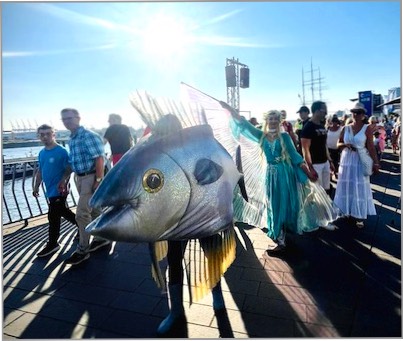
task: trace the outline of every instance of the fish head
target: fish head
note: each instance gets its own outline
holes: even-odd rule
[[[233,190],[239,179],[240,175],[231,157],[214,137],[210,126],[206,125],[186,128],[164,137],[153,137],[133,147],[108,173],[95,192],[90,201],[92,207],[103,208],[104,212],[87,226],[86,230],[93,235],[112,240],[130,242],[154,242],[160,240],[184,240],[205,237],[219,232],[233,220],[233,210],[232,206]]]
[[[185,174],[175,161],[162,151],[154,141],[146,141],[130,149],[107,174],[93,195],[90,201],[91,207],[104,209],[104,212],[87,226],[86,230],[93,235],[112,240],[132,242],[154,241],[168,229],[174,227],[183,215],[189,202],[190,192],[190,185]],[[175,205],[169,205],[169,202],[175,202]]]

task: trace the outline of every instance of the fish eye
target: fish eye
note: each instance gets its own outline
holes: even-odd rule
[[[161,171],[160,171],[156,169],[150,169],[145,172],[145,173],[143,177],[143,186],[146,191],[150,193],[155,193],[157,192],[163,187],[164,183],[164,177]]]

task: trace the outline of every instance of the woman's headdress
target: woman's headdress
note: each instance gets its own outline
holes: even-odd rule
[[[280,111],[276,110],[269,110],[269,111],[263,114],[264,121],[265,120],[270,116],[277,116],[277,117],[280,121],[281,115]]]

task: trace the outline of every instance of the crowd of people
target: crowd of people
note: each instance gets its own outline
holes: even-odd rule
[[[296,138],[291,138],[292,128],[285,122],[286,117],[285,112],[272,110],[264,115],[263,129],[258,129],[243,118],[232,108],[223,102],[222,105],[231,112],[235,124],[240,130],[241,134],[252,141],[259,144],[265,156],[267,163],[266,185],[267,207],[267,235],[274,243],[268,247],[267,253],[282,251],[286,246],[286,236],[287,232],[299,234],[315,230],[321,227],[329,229],[335,229],[331,222],[338,217],[338,210],[332,203],[322,186],[317,183],[318,174],[313,166],[310,156],[308,162],[296,151]],[[315,156],[319,153],[315,150]],[[324,151],[323,147],[319,152]]]
[[[352,225],[362,228],[368,216],[376,214],[370,183],[370,175],[379,172],[382,154],[389,140],[395,154],[400,148],[400,117],[392,124],[387,120],[373,116],[369,117],[363,104],[359,102],[350,110],[351,114],[341,117],[328,115],[326,102],[315,101],[310,108],[303,106],[297,111],[299,118],[294,126],[287,119],[286,111],[271,110],[264,114],[263,123],[259,124],[256,118],[247,120],[225,102],[220,102],[223,108],[230,112],[232,122],[242,135],[260,146],[260,152],[267,162],[267,172],[264,180],[267,221],[267,235],[270,240],[266,252],[269,256],[285,250],[287,233],[301,234],[322,228],[333,231],[338,227],[333,223],[341,217],[349,219]],[[60,223],[62,217],[78,227],[77,248],[65,262],[71,265],[77,265],[90,258],[90,253],[109,245],[111,241],[97,237],[91,238],[84,228],[102,212],[89,205],[90,198],[105,176],[105,153],[104,144],[108,142],[111,146],[113,167],[134,144],[129,128],[123,124],[120,115],[109,114],[109,126],[103,137],[79,124],[82,117],[76,109],[66,108],[61,111],[61,118],[65,127],[70,131],[69,152],[56,142],[54,127],[45,124],[38,127],[38,135],[44,146],[38,156],[39,166],[33,186],[33,196],[39,196],[39,187],[43,182],[49,205],[49,235],[47,244],[36,256],[43,257],[50,256],[59,250]],[[168,316],[159,327],[159,333],[165,335],[176,322],[185,319],[182,299],[183,271],[181,261],[187,243],[179,241],[170,241],[168,245],[169,287],[172,308]],[[72,172],[79,196],[76,212],[72,212],[66,204]],[[224,307],[220,283],[213,289],[213,308],[218,310]],[[163,120],[151,132],[152,136],[165,136],[167,126],[162,126]],[[335,193],[331,188],[332,175],[337,183]],[[371,170],[369,175],[363,171],[369,161]],[[171,120],[177,129],[182,129],[179,121]]]
[[[243,119],[232,109],[224,105],[232,114],[233,118],[244,136],[260,144],[266,156],[268,165],[267,183],[268,223],[268,237],[275,242],[275,247],[269,246],[267,253],[283,250],[285,246],[285,232],[307,232],[322,227],[333,230],[337,227],[332,223],[339,218],[347,218],[355,227],[362,228],[368,216],[376,214],[370,183],[370,175],[379,172],[381,156],[387,141],[386,118],[381,124],[375,116],[367,117],[367,111],[362,103],[357,103],[350,111],[351,115],[344,115],[341,119],[336,115],[328,115],[326,103],[319,101],[312,103],[311,110],[303,105],[297,112],[300,116],[294,127],[286,120],[286,112],[269,111],[264,117],[264,121],[261,129],[257,128],[257,122],[253,125]],[[312,196],[310,209],[315,213],[315,218],[322,219],[322,224],[318,221],[313,221],[311,226],[302,224],[304,213],[300,208],[305,207],[303,187],[295,185],[294,177],[300,183],[302,177],[293,175],[297,165],[308,181],[316,184],[327,193],[327,198],[318,203],[314,201],[319,195]],[[390,133],[394,153],[398,149],[400,134],[400,119],[397,119]],[[366,174],[364,170],[364,158],[363,151],[371,163],[371,174]],[[332,174],[337,182],[335,191],[331,191],[331,182]],[[319,215],[327,211],[326,220]],[[314,193],[318,192],[317,188],[310,188]],[[270,174],[276,174],[275,178]]]
[[[112,113],[109,118],[110,125],[105,134],[103,142],[100,135],[80,125],[80,114],[76,109],[66,108],[61,111],[61,119],[64,125],[71,133],[69,144],[69,152],[56,142],[55,131],[53,127],[45,124],[37,128],[38,136],[44,145],[38,156],[39,165],[33,186],[33,193],[35,197],[39,196],[39,187],[43,181],[45,188],[45,194],[49,202],[48,218],[49,222],[49,235],[47,244],[36,256],[41,257],[50,256],[60,248],[58,241],[60,230],[61,217],[63,217],[78,227],[77,246],[72,255],[66,260],[66,264],[77,265],[90,258],[90,253],[109,245],[111,241],[95,237],[90,241],[90,236],[85,230],[86,226],[101,213],[99,209],[90,208],[89,201],[92,195],[103,179],[105,172],[105,153],[104,144],[107,140],[111,146],[113,164],[117,163],[125,152],[133,145],[133,139],[127,126],[121,124],[121,116]],[[79,197],[75,214],[66,205],[66,199],[69,192],[70,177],[74,171],[74,179]]]
[[[273,110],[266,113],[262,124],[254,117],[247,121],[222,101],[221,104],[232,113],[235,124],[239,126],[246,137],[259,144],[266,157],[270,171],[267,175],[268,236],[277,244],[270,252],[283,249],[285,245],[285,232],[309,231],[321,227],[333,230],[337,227],[332,222],[341,215],[347,217],[359,227],[363,227],[366,216],[376,214],[369,183],[369,176],[363,174],[361,161],[358,150],[365,148],[372,160],[374,173],[379,172],[380,162],[385,146],[390,145],[395,153],[399,152],[400,140],[400,116],[391,119],[374,116],[368,117],[364,105],[357,103],[349,115],[345,114],[340,118],[336,115],[328,115],[326,103],[317,100],[310,108],[303,106],[297,111],[299,117],[294,126],[287,119],[286,110],[277,111]],[[134,144],[129,128],[123,124],[120,116],[116,114],[109,114],[109,126],[102,139],[100,135],[89,130],[80,125],[80,113],[74,109],[69,108],[61,110],[61,118],[66,128],[72,132],[69,144],[70,153],[56,142],[54,128],[45,124],[38,128],[38,135],[45,146],[38,156],[39,166],[33,186],[33,195],[38,197],[40,184],[44,183],[49,204],[49,240],[43,250],[38,253],[38,257],[50,256],[60,248],[58,241],[61,216],[78,226],[77,238],[78,242],[77,249],[66,262],[75,265],[89,258],[89,253],[110,244],[109,241],[96,238],[89,242],[90,237],[85,231],[85,227],[101,213],[89,206],[89,199],[105,175],[105,155],[104,144],[109,143],[112,151],[111,160],[114,166],[120,159]],[[327,215],[327,220],[319,215],[317,222],[304,220],[304,195],[309,196],[309,191],[320,192],[322,188],[327,194],[327,199],[322,195],[313,196],[322,200],[318,205]],[[79,195],[76,214],[66,207],[66,198],[69,191],[70,176],[73,172]],[[332,176],[337,183],[335,191],[331,184]],[[298,185],[289,180],[294,177],[298,178]],[[315,187],[306,186],[307,183],[319,184]],[[340,209],[337,214],[334,207]],[[288,191],[283,190],[286,185]]]

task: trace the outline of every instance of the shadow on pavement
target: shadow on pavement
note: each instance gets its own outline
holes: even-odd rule
[[[239,223],[239,230],[246,248],[237,239],[237,257],[224,276],[223,291],[227,309],[213,315],[211,303],[192,305],[192,320],[188,320],[189,330],[200,329],[199,337],[208,337],[216,332],[223,338],[242,337],[276,338],[283,337],[401,337],[401,238],[399,198],[381,188],[374,191],[378,215],[367,219],[364,229],[358,229],[343,218],[335,223],[340,228],[334,231],[320,230],[300,236],[289,235],[287,249],[276,257],[263,257],[269,240],[261,229]],[[61,232],[62,248],[49,259],[38,259],[35,255],[43,245],[47,235],[47,225],[20,230],[3,238],[3,335],[20,338],[155,338],[158,325],[168,313],[167,296],[158,289],[151,275],[148,247],[144,244],[114,243],[111,249],[103,249],[91,255],[89,260],[74,268],[66,267],[63,262],[75,248],[73,241],[76,229],[65,221]],[[372,179],[372,184],[400,192],[400,166],[393,162],[393,155],[386,155],[381,167],[385,173]]]

